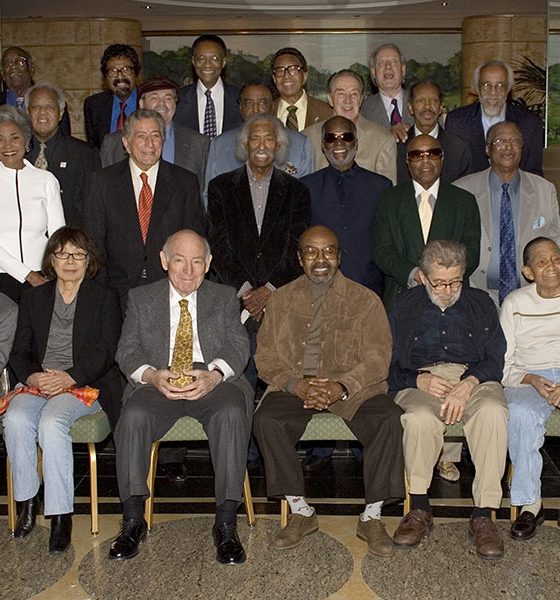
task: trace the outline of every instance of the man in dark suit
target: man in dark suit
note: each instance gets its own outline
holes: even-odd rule
[[[223,132],[234,128],[241,124],[237,101],[238,97],[238,90],[235,86],[225,83],[223,79],[223,74],[226,64],[227,49],[224,42],[218,35],[205,34],[198,37],[194,42],[192,48],[192,69],[196,82],[182,88],[175,118],[175,123],[207,135],[212,139]]]
[[[510,65],[501,61],[492,60],[478,66],[473,73],[473,91],[478,95],[479,101],[451,111],[446,120],[446,131],[459,137],[470,145],[472,157],[472,172],[482,171],[489,167],[488,157],[486,153],[486,135],[489,128],[496,123],[506,121],[515,123],[521,132],[524,142],[520,166],[522,170],[531,172],[542,176],[544,135],[542,119],[536,114],[507,100],[514,82],[514,74]]]
[[[35,69],[35,65],[32,57],[29,52],[19,47],[8,47],[3,53],[1,61],[2,67],[2,77],[7,89],[0,91],[0,105],[7,104],[25,110],[26,106],[25,99],[25,93],[30,87],[34,85],[33,76]],[[62,110],[62,114],[60,122],[60,129],[63,134],[70,136],[71,130],[70,117],[65,103]]]
[[[179,126],[173,121],[179,96],[179,86],[174,82],[166,78],[160,77],[143,82],[138,88],[139,108],[154,110],[163,117],[166,128],[162,154],[162,158],[168,162],[188,170],[197,175],[201,194],[203,190],[207,159],[210,143],[209,138],[198,133],[191,129]],[[102,166],[106,167],[126,158],[127,154],[122,143],[122,136],[116,132],[105,136],[101,149],[101,158]]]
[[[126,295],[130,288],[147,284],[165,277],[159,258],[159,252],[168,236],[180,229],[187,227],[204,233],[204,216],[196,178],[192,173],[161,160],[161,155],[165,129],[164,121],[157,112],[144,109],[140,109],[126,120],[123,132],[123,142],[130,158],[98,171],[93,176],[85,209],[85,226],[99,248],[103,266],[98,276],[119,292],[124,307],[126,303]]]
[[[299,131],[313,124],[326,119],[332,116],[332,108],[325,102],[306,93],[304,86],[308,77],[308,68],[306,59],[297,48],[287,47],[276,51],[271,63],[272,77],[280,96],[275,102],[274,113],[286,127]]]
[[[441,179],[444,183],[452,183],[457,179],[471,172],[471,153],[469,145],[460,138],[447,132],[438,122],[442,112],[443,102],[444,97],[440,87],[431,81],[423,81],[410,86],[409,95],[408,111],[415,121],[408,131],[407,137],[409,141],[417,135],[424,134],[430,135],[439,141],[443,150],[444,158]],[[411,180],[406,160],[406,143],[397,143],[397,183]]]
[[[204,279],[212,258],[208,243],[195,232],[182,230],[167,239],[160,256],[169,278],[131,291],[129,305],[117,353],[117,362],[130,381],[123,396],[123,408],[115,436],[119,491],[123,505],[123,522],[120,532],[111,545],[109,559],[126,559],[135,556],[148,528],[142,514],[144,501],[148,495],[147,480],[151,443],[165,434],[178,418],[187,415],[202,422],[207,435],[215,474],[216,516],[212,532],[219,562],[233,564],[245,562],[245,554],[236,531],[236,513],[241,499],[252,413],[252,390],[242,373],[250,353],[247,336],[239,320],[238,300],[233,289]],[[179,356],[189,352],[188,366],[178,368]],[[191,383],[179,382],[179,376],[195,377]]]
[[[81,140],[62,133],[60,124],[65,101],[63,92],[55,85],[45,82],[30,87],[26,93],[26,103],[31,122],[33,133],[26,158],[37,167],[48,170],[55,175],[59,182],[66,224],[72,227],[79,227],[83,225],[83,206],[89,191],[89,185],[93,172],[100,167],[99,152]]]
[[[104,136],[108,133],[122,130],[125,118],[133,113],[137,107],[137,96],[136,81],[141,69],[139,58],[134,48],[124,44],[113,44],[105,49],[101,61],[100,68],[106,83],[109,89],[87,97],[84,102],[84,114],[86,138],[89,143],[100,149]]]

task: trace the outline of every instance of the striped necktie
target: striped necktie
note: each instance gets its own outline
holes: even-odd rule
[[[288,116],[286,122],[286,127],[295,131],[299,131],[299,127],[297,114],[298,106],[287,106]]]
[[[153,201],[153,196],[151,188],[148,182],[148,175],[143,171],[140,175],[142,182],[142,187],[140,191],[138,205],[138,210],[139,220],[143,241],[146,241],[150,220]]]

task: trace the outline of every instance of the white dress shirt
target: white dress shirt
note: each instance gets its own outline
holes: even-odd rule
[[[214,104],[216,117],[216,127],[217,135],[221,135],[223,128],[224,106],[224,87],[222,79],[220,77],[212,88],[207,88],[199,79],[196,87],[198,112],[199,132],[204,135],[204,121],[207,99],[205,93],[207,89],[210,89],[212,93],[211,96]]]
[[[148,183],[151,189],[153,198],[157,181],[157,176],[159,168],[159,161],[158,161],[146,171],[142,171],[135,163],[132,159],[129,159],[129,164],[134,192],[137,208],[138,206],[140,192],[143,185],[140,175],[144,172],[148,175]]]

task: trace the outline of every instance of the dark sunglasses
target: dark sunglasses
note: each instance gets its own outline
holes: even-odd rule
[[[407,152],[407,159],[412,162],[419,162],[425,157],[429,159],[441,159],[443,152],[441,148],[432,148],[427,150],[412,150]]]
[[[345,142],[352,142],[355,140],[355,136],[353,132],[344,132],[342,133],[326,132],[323,137],[324,142],[329,143],[334,143],[337,139]]]

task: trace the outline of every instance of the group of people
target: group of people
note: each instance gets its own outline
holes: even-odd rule
[[[148,530],[143,515],[150,448],[182,415],[199,419],[207,434],[215,477],[216,512],[212,534],[218,562],[238,564],[247,559],[235,527],[249,450],[264,461],[268,496],[287,499],[291,515],[272,542],[277,549],[293,548],[320,528],[314,508],[308,504],[296,446],[313,414],[327,410],[344,419],[363,448],[365,507],[357,522],[357,534],[378,557],[392,556],[396,546],[415,547],[434,527],[428,493],[434,470],[456,481],[462,446],[444,444],[445,427],[461,421],[476,471],[469,533],[481,558],[501,558],[505,548],[490,514],[501,503],[501,482],[508,450],[515,469],[510,502],[523,508],[510,530],[513,539],[530,539],[543,519],[540,479],[545,422],[560,403],[560,378],[555,321],[560,294],[560,219],[554,186],[542,177],[542,122],[508,98],[514,79],[509,65],[491,60],[476,69],[473,84],[479,102],[451,111],[443,124],[443,93],[435,83],[423,80],[405,89],[406,61],[397,46],[385,43],[370,56],[370,72],[379,92],[367,95],[364,80],[346,68],[329,77],[326,102],[306,94],[307,60],[297,48],[281,48],[271,59],[271,82],[247,81],[240,91],[223,81],[227,47],[217,35],[201,35],[192,46],[193,84],[182,88],[163,76],[138,84],[141,63],[133,47],[116,43],[105,50],[100,66],[108,88],[84,102],[87,143],[70,136],[64,93],[53,83],[33,83],[33,59],[23,48],[11,47],[2,54],[2,76],[8,88],[0,108],[0,208],[0,368],[8,365],[16,386],[3,400],[7,408],[3,423],[18,510],[15,538],[30,534],[40,507],[36,441],[43,450],[44,516],[51,516],[50,552],[63,553],[72,542],[73,466],[70,426],[80,417],[104,409],[112,427],[124,521],[108,552],[111,560],[136,557]],[[382,506],[404,498],[403,468],[409,485],[412,506],[390,538],[381,520]],[[163,448],[159,459],[168,478],[184,481],[183,448]],[[310,470],[329,458],[332,447],[311,449],[302,466]],[[260,381],[267,387],[262,397],[255,395]]]

